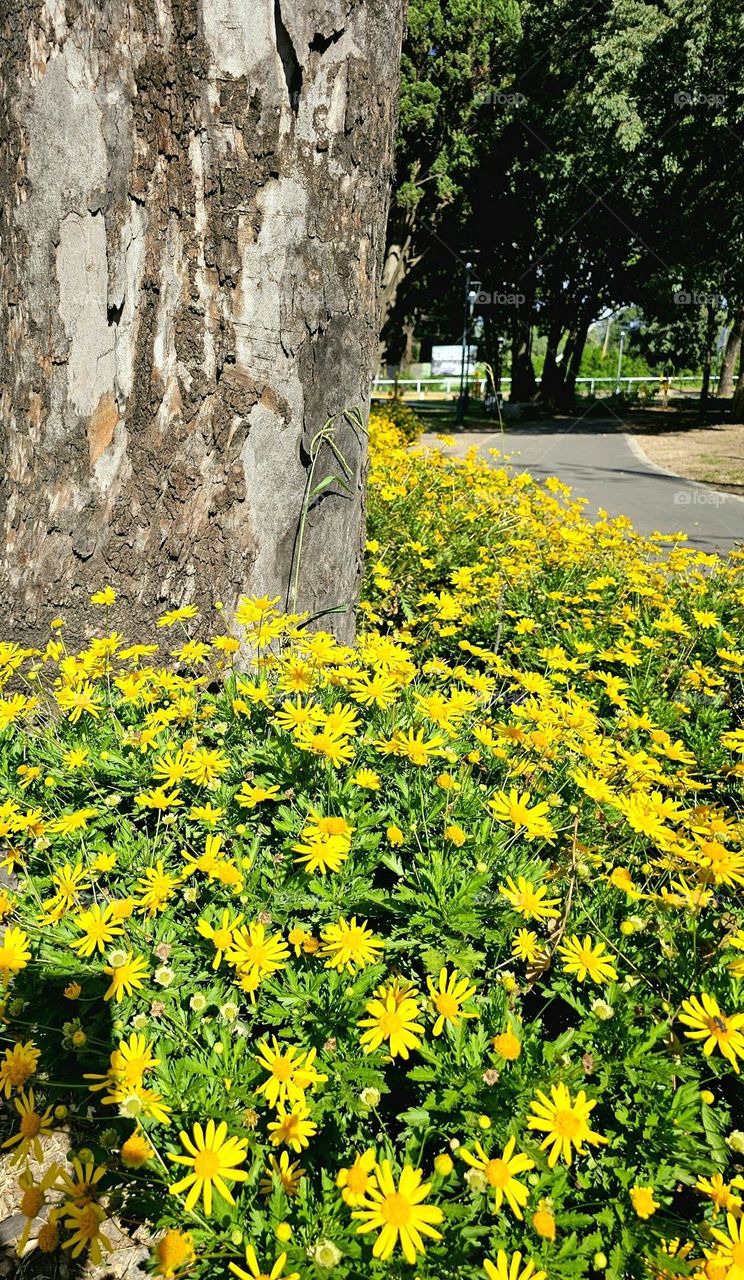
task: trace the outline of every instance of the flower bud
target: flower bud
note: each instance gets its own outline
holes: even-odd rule
[[[310,1252],[310,1256],[317,1266],[322,1269],[331,1269],[337,1266],[343,1257],[342,1253],[333,1242],[326,1240],[322,1240],[317,1242]]]
[[[474,1193],[480,1193],[486,1190],[488,1183],[485,1174],[479,1169],[471,1168],[467,1170],[464,1176],[466,1182]]]

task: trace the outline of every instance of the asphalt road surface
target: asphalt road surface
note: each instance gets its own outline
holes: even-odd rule
[[[508,456],[510,465],[520,471],[527,471],[538,481],[554,475],[572,488],[574,497],[588,498],[587,514],[594,517],[600,507],[612,516],[627,515],[641,533],[687,533],[689,545],[697,549],[725,553],[744,541],[744,499],[668,473],[647,460],[635,438],[600,421],[574,423],[568,421],[520,428],[508,426],[504,432],[458,432],[454,452],[463,453],[474,444],[485,452],[493,447]],[[424,443],[436,444],[435,434],[424,435]]]

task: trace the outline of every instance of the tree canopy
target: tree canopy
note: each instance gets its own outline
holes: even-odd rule
[[[649,351],[677,345],[679,356],[703,361],[711,337],[732,320],[744,297],[739,160],[744,133],[744,65],[740,56],[744,14],[718,0],[578,0],[483,2],[468,19],[464,5],[413,0],[403,64],[403,93],[390,243],[400,242],[402,220],[414,229],[405,282],[399,284],[385,331],[390,336],[429,326],[457,338],[461,309],[460,270],[465,257],[476,258],[485,296],[481,306],[487,355],[500,342],[511,348],[518,393],[528,391],[523,374],[533,332],[547,337],[542,390],[548,396],[570,393],[580,365],[589,324],[608,310],[636,304],[657,336]],[[449,33],[446,53],[435,42],[445,19]]]

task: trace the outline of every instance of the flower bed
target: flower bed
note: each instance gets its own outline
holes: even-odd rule
[[[6,1099],[3,1170],[24,1223],[17,1250],[105,1257],[115,1222],[149,1231],[152,1272],[163,1277],[401,1277],[508,1280],[691,1274],[734,1280],[744,1275],[739,1070],[744,1053],[741,787],[744,555],[726,561],[637,536],[624,521],[589,523],[557,481],[541,487],[497,467],[408,448],[394,429],[379,422],[374,432],[362,635],[353,650],[278,613],[270,600],[244,600],[233,633],[216,617],[212,643],[193,641],[193,609],[173,609],[154,623],[152,644],[133,645],[106,630],[107,588],[92,599],[90,646],[69,655],[60,619],[40,652],[0,645],[0,838],[7,884],[0,897],[0,981],[4,986],[0,1088]],[[242,674],[233,665],[239,645],[253,660]]]

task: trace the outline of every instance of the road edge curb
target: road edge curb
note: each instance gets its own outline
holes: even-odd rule
[[[678,480],[685,485],[709,492],[721,493],[724,498],[744,503],[744,497],[719,488],[715,485],[698,481],[693,479],[681,476],[676,472],[663,467],[656,463],[648,456],[635,435],[629,432],[621,432],[622,435],[635,457],[656,473]]]

